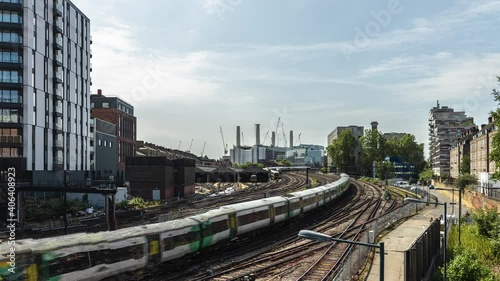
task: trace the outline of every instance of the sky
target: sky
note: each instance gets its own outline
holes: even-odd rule
[[[283,132],[294,131],[296,144],[300,133],[300,143],[326,145],[328,134],[337,126],[358,125],[369,129],[371,121],[377,121],[381,132],[400,132],[414,134],[418,142],[425,143],[427,154],[429,110],[438,103],[466,112],[479,125],[487,122],[488,113],[497,106],[490,93],[499,85],[496,76],[500,76],[500,38],[498,34],[500,1],[450,1],[374,0],[370,1],[306,0],[279,1],[255,0],[151,0],[143,1],[121,0],[72,0],[91,20],[93,80],[92,92],[102,89],[104,95],[115,95],[134,105],[137,119],[137,139],[168,147],[188,150],[193,139],[191,152],[200,156],[206,141],[205,155],[217,159],[224,154],[220,130],[222,126],[226,143],[231,147],[236,143],[236,125],[241,126],[244,145],[255,144],[255,124],[261,124],[261,141],[268,145],[280,116],[279,144],[283,145]]]

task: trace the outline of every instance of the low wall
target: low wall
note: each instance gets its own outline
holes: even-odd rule
[[[474,210],[474,209],[489,208],[497,207],[500,212],[500,202],[489,198],[478,192],[466,190],[462,198],[462,203],[468,208]],[[453,195],[451,191],[438,190],[436,191],[449,198],[451,203]],[[438,182],[433,182],[434,186],[440,188],[452,188],[452,186],[443,184]],[[458,190],[455,194],[455,202],[458,202]]]

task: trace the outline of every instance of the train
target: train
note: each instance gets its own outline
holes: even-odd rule
[[[349,175],[341,174],[340,180],[318,187],[295,192],[284,195],[222,206],[197,215],[165,222],[131,227],[112,231],[94,233],[74,234],[51,238],[18,240],[13,243],[3,242],[0,246],[0,280],[100,280],[115,276],[126,277],[142,269],[149,269],[162,263],[192,255],[239,236],[262,230],[274,225],[287,222],[302,214],[320,207],[343,195],[350,185]]]

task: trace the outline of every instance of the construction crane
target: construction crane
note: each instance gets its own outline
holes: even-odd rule
[[[192,140],[189,147],[188,152],[191,152],[191,150],[194,139],[192,139]]]
[[[300,142],[301,133],[299,133],[298,138],[295,144],[296,147],[298,142],[299,144]]]
[[[204,153],[206,145],[206,141],[205,140],[201,154],[200,158],[201,157],[205,156],[204,155]]]
[[[220,133],[222,138],[224,153],[224,155],[227,155],[228,151],[228,147],[227,144],[226,144],[224,139],[222,127],[220,127]]]
[[[281,118],[280,116],[277,121],[276,129],[275,132],[277,140],[276,141],[276,145],[278,148],[279,144],[279,136],[278,131]]]
[[[282,128],[284,140],[284,147],[287,147],[287,139],[286,134],[285,132],[283,122],[282,124]]]
[[[266,140],[267,140],[268,134],[269,136],[269,131],[267,131],[266,135],[263,142],[262,141],[262,145],[264,145]]]

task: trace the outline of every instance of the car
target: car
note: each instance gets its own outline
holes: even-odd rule
[[[86,212],[84,211],[80,211],[82,210],[78,211],[75,213],[76,218],[77,217],[84,216],[86,216]]]
[[[432,184],[428,186],[430,190],[431,189],[435,189],[435,188]]]

